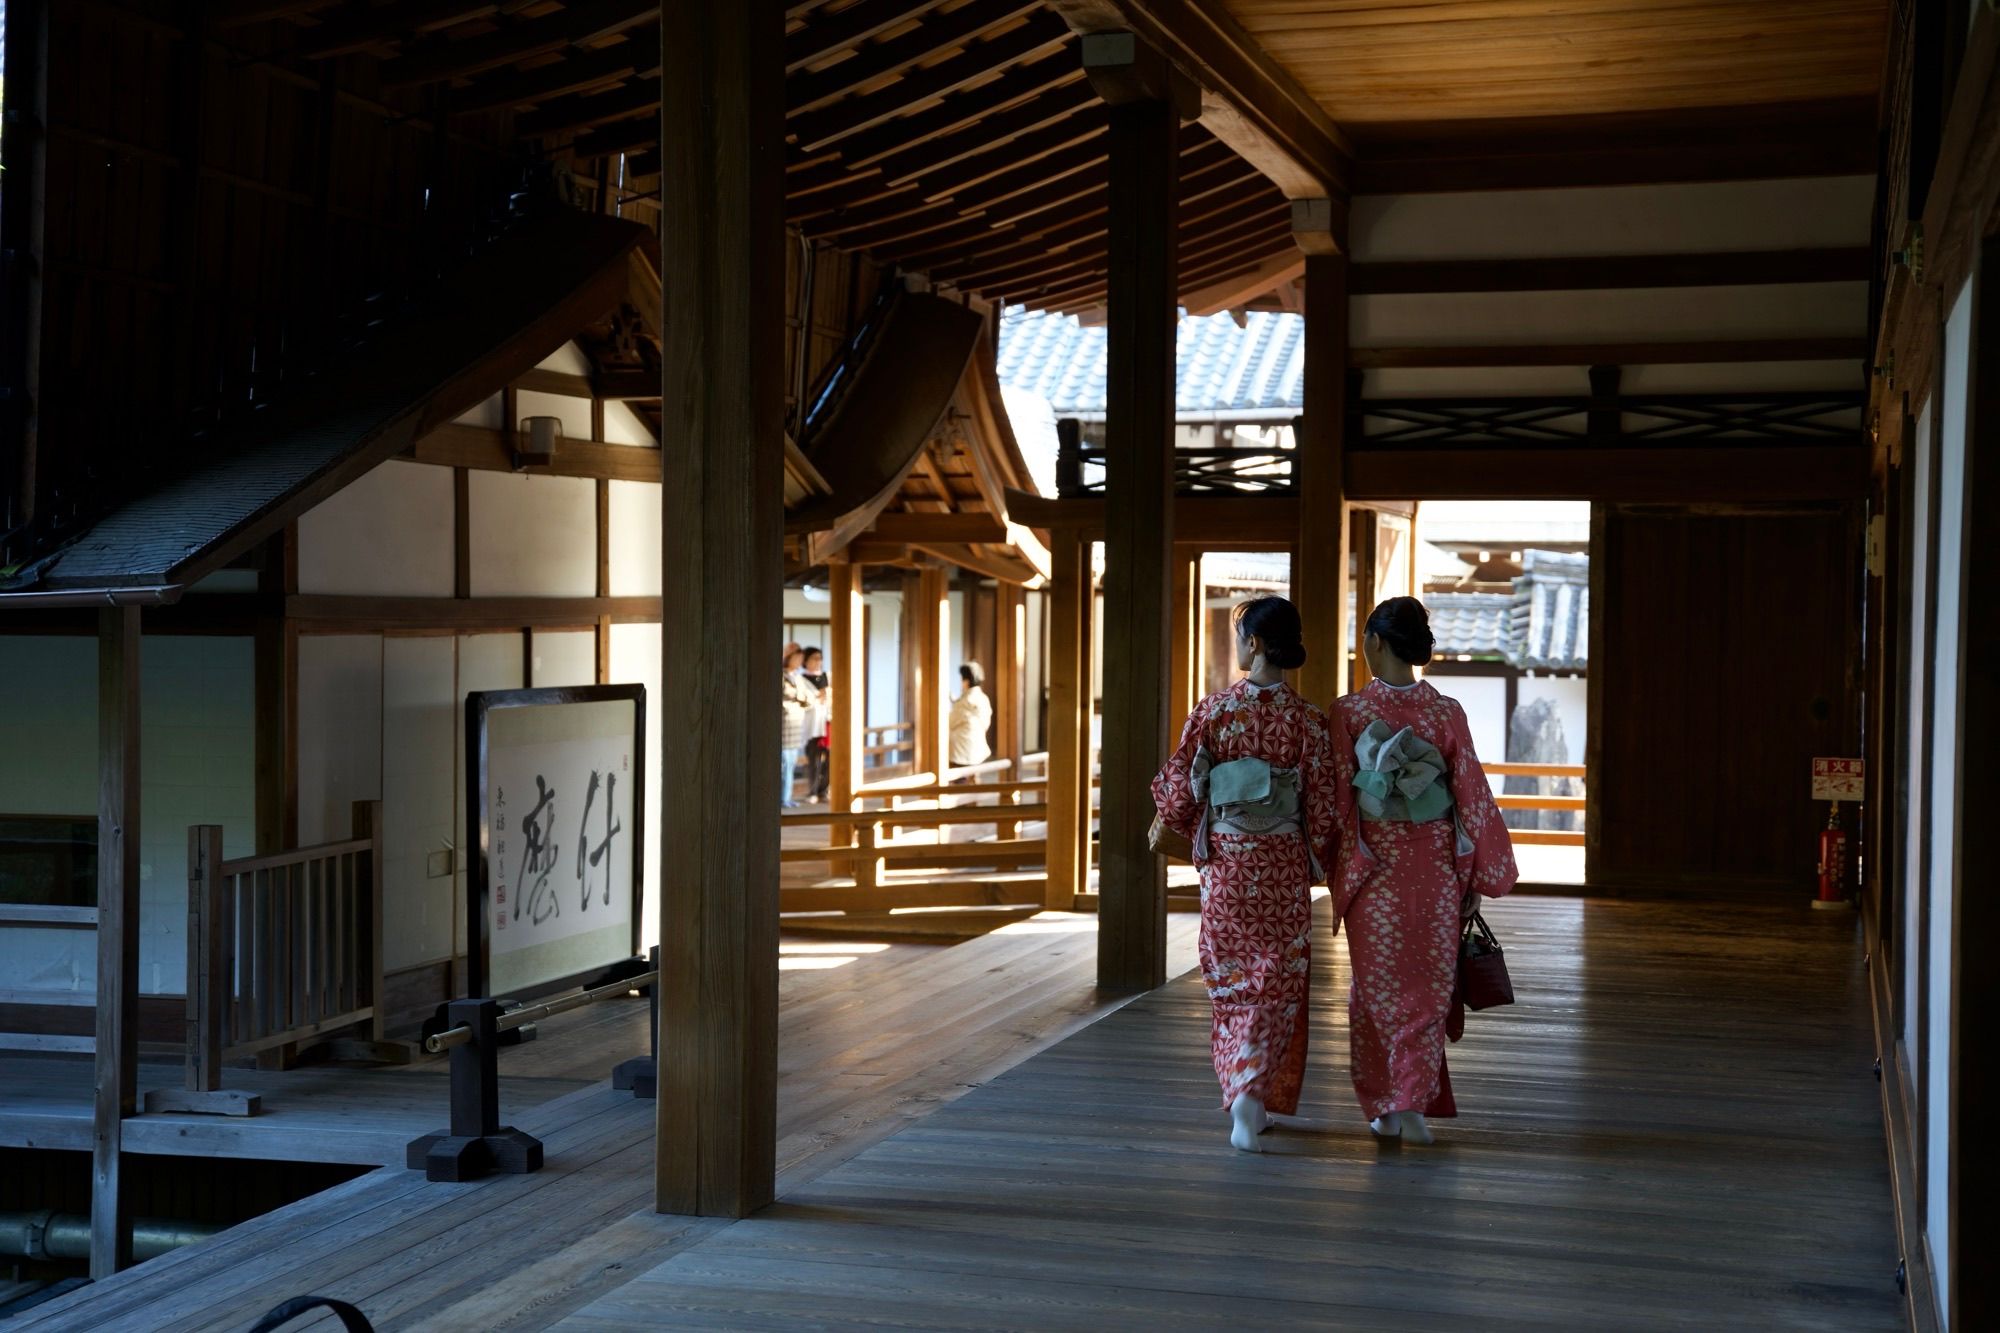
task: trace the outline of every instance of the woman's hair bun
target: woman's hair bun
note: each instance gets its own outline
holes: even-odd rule
[[[1294,605],[1283,597],[1267,596],[1239,604],[1235,613],[1239,633],[1245,637],[1254,636],[1262,640],[1267,663],[1281,670],[1295,670],[1304,665],[1307,659],[1300,618]]]
[[[1365,633],[1374,634],[1404,663],[1414,666],[1427,664],[1432,658],[1435,641],[1424,606],[1416,597],[1405,596],[1388,599],[1375,607],[1366,622]]]

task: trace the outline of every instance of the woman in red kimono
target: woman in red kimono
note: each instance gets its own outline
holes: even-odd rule
[[[1366,623],[1363,651],[1374,678],[1362,691],[1339,698],[1334,707],[1335,751],[1342,808],[1339,857],[1332,882],[1337,918],[1346,923],[1353,977],[1350,999],[1351,1076],[1360,1102],[1376,1135],[1425,1145],[1434,1141],[1426,1117],[1457,1114],[1445,1060],[1447,1018],[1453,1002],[1460,932],[1482,896],[1499,897],[1513,888],[1517,875],[1510,839],[1473,746],[1464,709],[1411,671],[1430,660],[1434,640],[1424,607],[1414,597],[1399,597],[1377,606]]]
[[[1295,1113],[1306,1056],[1310,973],[1310,887],[1329,863],[1339,807],[1334,752],[1326,716],[1283,681],[1283,672],[1304,665],[1299,615],[1286,599],[1268,596],[1240,605],[1236,614],[1236,658],[1246,677],[1200,702],[1185,724],[1179,744],[1152,784],[1161,823],[1191,840],[1202,885],[1198,952],[1212,1007],[1211,1057],[1232,1122],[1231,1143],[1241,1151],[1261,1151],[1257,1135],[1270,1126],[1267,1112]]]

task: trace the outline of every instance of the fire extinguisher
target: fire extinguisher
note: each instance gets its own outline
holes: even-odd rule
[[[1840,822],[1840,802],[1830,802],[1828,823],[1820,833],[1818,870],[1819,874],[1818,896],[1813,905],[1818,909],[1831,910],[1847,908],[1848,904],[1846,894],[1847,836]]]

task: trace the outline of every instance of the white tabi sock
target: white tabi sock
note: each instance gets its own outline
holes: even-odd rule
[[[1405,1111],[1400,1113],[1401,1134],[1405,1141],[1422,1146],[1428,1146],[1434,1143],[1434,1137],[1423,1114],[1415,1111]]]
[[[1270,1124],[1262,1102],[1248,1093],[1242,1093],[1236,1098],[1231,1107],[1233,1125],[1230,1140],[1234,1147],[1244,1152],[1262,1152],[1257,1135]]]
[[[1391,1112],[1370,1121],[1370,1129],[1378,1138],[1393,1139],[1401,1136],[1401,1124],[1400,1113]]]

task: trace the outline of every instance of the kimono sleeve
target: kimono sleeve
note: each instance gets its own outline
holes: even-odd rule
[[[1317,863],[1330,880],[1334,875],[1342,828],[1341,821],[1347,784],[1342,780],[1329,719],[1316,709],[1308,710],[1299,763],[1303,779],[1307,838]]]
[[[1464,710],[1454,702],[1451,708],[1451,775],[1452,793],[1462,830],[1472,849],[1457,857],[1457,874],[1461,889],[1474,890],[1486,897],[1500,897],[1509,892],[1518,878],[1511,838],[1492,794],[1490,783],[1477,756]]]
[[[1210,703],[1205,698],[1188,717],[1177,745],[1152,783],[1152,795],[1163,825],[1192,840],[1200,819],[1201,807],[1193,789],[1193,769],[1196,756],[1206,731]]]

